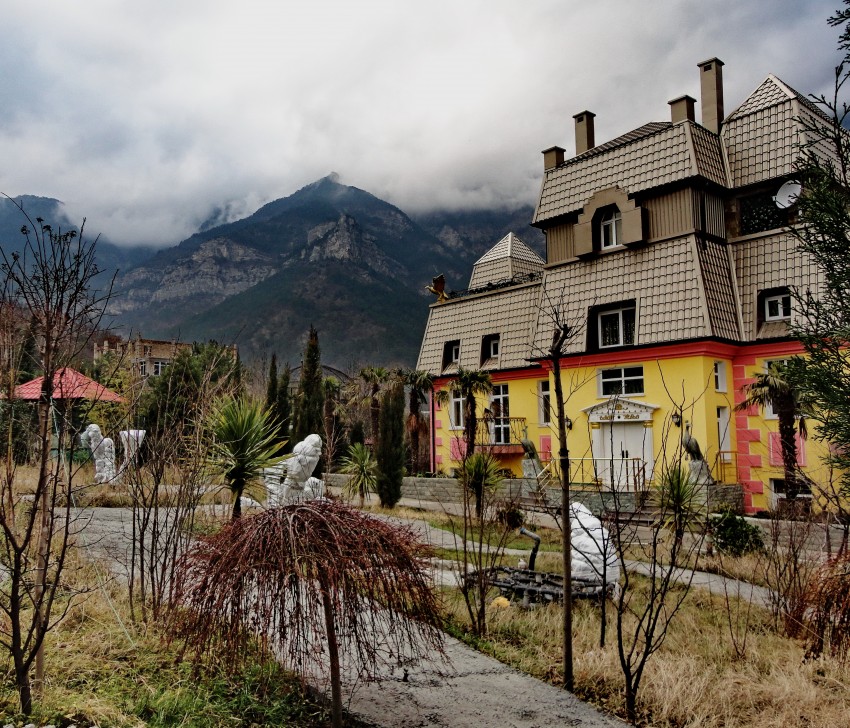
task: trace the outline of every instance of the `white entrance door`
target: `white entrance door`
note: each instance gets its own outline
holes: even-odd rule
[[[597,451],[601,457],[595,457],[597,476],[603,484],[615,490],[632,490],[641,488],[651,476],[651,454],[652,450],[651,429],[644,427],[643,422],[603,422],[597,431],[599,439]]]

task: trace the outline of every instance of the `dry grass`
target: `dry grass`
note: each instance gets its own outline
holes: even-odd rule
[[[771,616],[764,610],[755,608],[750,619],[746,655],[736,660],[729,635],[725,602],[694,589],[673,624],[662,650],[650,659],[639,695],[639,709],[645,724],[665,728],[743,728],[751,726],[774,728],[803,725],[812,728],[832,728],[846,724],[850,709],[850,670],[829,659],[803,664],[804,649],[800,644],[774,633]],[[542,679],[558,684],[562,677],[561,652],[561,610],[556,605],[527,611],[514,606],[503,610],[494,609],[488,617],[489,635],[483,647],[501,660]],[[617,654],[612,607],[609,611],[608,641],[604,649],[599,648],[599,608],[594,602],[578,602],[574,619],[575,682],[577,695],[623,717],[624,713],[623,684]],[[465,612],[456,596],[446,599],[454,621],[462,625]]]
[[[309,727],[328,725],[324,710],[302,696],[300,684],[276,666],[259,664],[231,679],[214,666],[197,671],[189,663],[180,661],[176,650],[165,647],[156,629],[132,624],[127,613],[126,590],[114,586],[96,590],[74,608],[48,637],[46,644],[46,681],[43,699],[37,702],[33,722],[37,725],[45,724],[66,725],[71,721],[80,726],[112,726],[119,728],[146,726],[188,726],[283,725]],[[28,724],[18,713],[17,695],[11,683],[11,673],[7,672],[0,691],[0,723]]]

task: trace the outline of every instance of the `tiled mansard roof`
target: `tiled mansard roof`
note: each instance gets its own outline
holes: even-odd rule
[[[646,345],[709,337],[735,341],[783,335],[782,331],[756,330],[758,290],[789,285],[817,288],[819,282],[816,269],[801,256],[787,233],[727,245],[715,240],[698,241],[692,234],[575,263],[544,268],[543,262],[514,236],[506,236],[476,263],[470,284],[473,289],[506,280],[524,271],[523,264],[542,271],[542,280],[478,293],[432,306],[418,366],[437,374],[442,372],[443,344],[450,339],[461,341],[461,366],[478,368],[482,337],[495,332],[501,335],[500,359],[483,367],[502,369],[529,366],[552,339],[545,301],[566,300],[567,318],[586,329],[589,308],[634,299],[638,310],[638,344]],[[534,223],[580,212],[595,192],[616,186],[631,195],[665,185],[697,178],[727,189],[791,177],[802,152],[807,129],[830,121],[817,106],[776,77],[770,76],[724,120],[718,135],[691,121],[649,123],[545,171]],[[587,350],[586,330],[569,344],[569,354]],[[831,156],[827,145],[817,145],[814,150],[825,157]]]

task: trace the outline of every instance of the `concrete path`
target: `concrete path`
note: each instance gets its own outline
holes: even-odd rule
[[[351,697],[348,707],[353,716],[378,728],[441,726],[532,728],[561,725],[595,728],[622,727],[626,724],[601,712],[563,690],[515,670],[447,636],[446,648],[449,664],[430,660],[400,672],[389,671],[379,676],[380,682],[347,685]],[[106,564],[114,575],[126,578],[131,534],[130,510],[126,509],[93,508],[77,510],[74,531],[79,530],[78,541],[93,560]],[[697,572],[691,577],[684,571],[675,578],[680,580],[693,579],[693,585],[719,595],[726,593],[764,605],[769,603],[769,590],[707,573]],[[455,535],[419,520],[379,516],[414,529],[422,540],[434,546],[452,549],[457,547]],[[435,581],[452,584],[457,579],[449,564],[436,564]],[[648,565],[637,561],[625,564],[630,570],[646,574]],[[508,550],[509,554],[528,556],[529,550]]]
[[[356,718],[380,728],[459,727],[468,728],[547,728],[551,726],[574,726],[588,728],[622,728],[627,725],[618,719],[608,716],[563,690],[519,672],[451,638],[447,638],[446,649],[450,664],[449,668],[435,661],[408,668],[406,679],[403,671],[381,675],[382,682],[366,684],[356,688],[348,706],[349,712]]]

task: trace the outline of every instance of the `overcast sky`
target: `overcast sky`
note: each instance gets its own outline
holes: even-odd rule
[[[727,115],[771,72],[803,93],[829,91],[837,60],[837,32],[825,22],[840,0],[463,0],[419,2],[352,0],[146,0],[131,3],[118,0],[0,0],[0,192],[54,197],[64,201],[73,220],[87,216],[89,229],[120,243],[174,244],[193,232],[216,205],[229,205],[240,217],[335,170],[343,183],[363,188],[411,213],[436,207],[464,208],[533,203],[541,182],[542,149],[557,144],[574,153],[573,114],[586,108],[595,112],[597,144],[649,121],[669,119],[667,101],[687,92],[699,100],[698,62],[716,56],[723,60]]]

